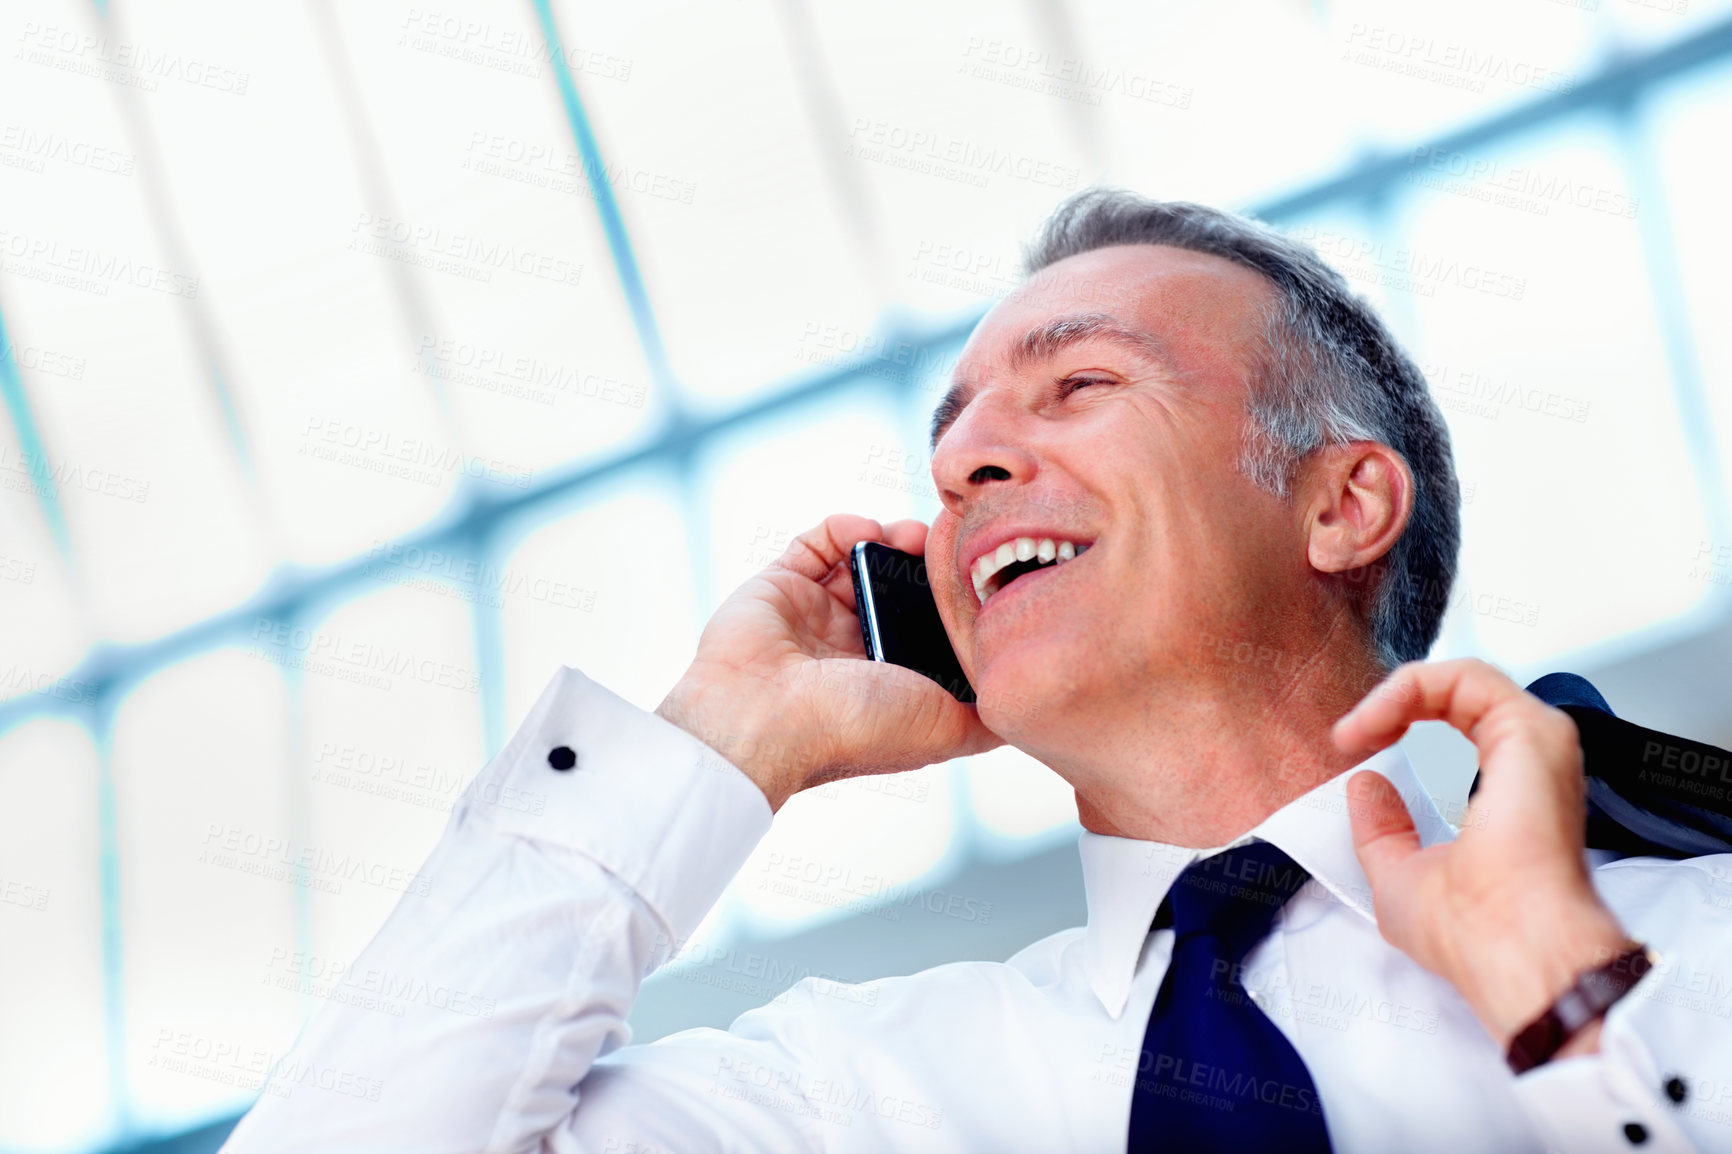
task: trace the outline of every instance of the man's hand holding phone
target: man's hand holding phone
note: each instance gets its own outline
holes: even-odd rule
[[[796,791],[837,778],[907,770],[996,747],[1002,740],[984,727],[972,705],[962,704],[937,682],[902,666],[868,660],[862,641],[848,554],[858,541],[880,542],[922,556],[928,527],[910,519],[885,526],[864,517],[837,514],[795,539],[781,558],[730,595],[703,630],[695,660],[656,712],[727,756],[761,788],[775,811]]]

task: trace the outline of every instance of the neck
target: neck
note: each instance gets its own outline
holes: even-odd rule
[[[1177,694],[1164,687],[1158,715],[1143,707],[1113,710],[1129,722],[1116,727],[1097,716],[1067,744],[1086,753],[1041,757],[1075,787],[1081,824],[1091,832],[1197,848],[1213,847],[1232,841],[1299,796],[1354,766],[1359,758],[1336,750],[1329,735],[1332,726],[1387,673],[1355,630],[1332,629],[1302,658],[1294,652],[1267,658],[1268,650],[1193,663]]]

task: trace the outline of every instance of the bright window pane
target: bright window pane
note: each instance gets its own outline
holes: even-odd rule
[[[83,729],[66,722],[44,720],[0,737],[0,943],[0,1035],[10,1040],[0,1048],[0,1148],[23,1151],[85,1149],[103,1136],[111,1118],[102,962],[99,815],[96,749]]]
[[[296,941],[296,910],[308,891],[294,869],[299,847],[306,842],[288,769],[291,737],[280,670],[240,650],[222,649],[171,667],[143,683],[116,713],[113,742],[123,918],[126,1069],[133,1109],[146,1126],[181,1127],[251,1102],[271,1064],[292,1042],[297,1024],[292,1004],[261,992],[260,977],[273,950]]]

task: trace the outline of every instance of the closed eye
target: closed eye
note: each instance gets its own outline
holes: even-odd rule
[[[1101,378],[1079,377],[1069,377],[1058,382],[1061,399],[1070,395],[1079,389],[1091,385],[1107,385],[1113,382]]]

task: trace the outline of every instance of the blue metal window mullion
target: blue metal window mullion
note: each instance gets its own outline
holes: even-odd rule
[[[0,394],[3,398],[22,453],[29,458],[28,469],[36,500],[62,558],[70,565],[72,559],[70,537],[52,470],[47,460],[46,451],[21,376],[13,345],[2,314],[0,317]]]
[[[165,252],[184,274],[197,267],[174,207],[154,127],[134,87],[122,84],[113,89],[125,133],[137,159],[138,185],[148,217]],[[214,403],[236,465],[249,486],[256,490],[260,484],[256,464],[225,365],[232,363],[218,334],[216,322],[208,306],[208,293],[201,299],[196,293],[179,298],[179,308],[187,321],[210,398]],[[122,27],[106,0],[90,0],[102,32],[123,40]],[[261,506],[268,522],[270,506]]]
[[[598,144],[578,94],[549,0],[531,0],[539,23],[567,119],[576,144],[633,322],[655,383],[678,409],[678,387],[622,216]]]
[[[871,362],[869,358],[846,368],[821,374],[729,412],[671,424],[648,444],[627,449],[599,463],[571,468],[517,497],[495,501],[468,515],[488,521],[527,513],[538,506],[645,464],[669,462],[718,435],[848,385]],[[89,682],[120,681],[131,684],[173,660],[221,644],[241,633],[256,615],[280,615],[298,600],[338,594],[356,581],[364,556],[331,567],[322,573],[287,577],[284,586],[234,609],[219,613],[165,638],[135,646],[104,647],[87,656],[71,675]],[[1602,76],[1586,80],[1570,102],[1549,98],[1433,141],[1435,148],[1470,140],[1477,145],[1526,133],[1606,101],[1608,92],[1641,91],[1666,82],[1679,73],[1732,55],[1732,18],[1718,22],[1685,42],[1612,66]],[[1398,179],[1407,170],[1401,155],[1365,161],[1340,175],[1264,204],[1259,211],[1267,218],[1286,221],[1322,205],[1363,194],[1368,187]],[[47,695],[27,694],[0,701],[0,732],[31,717],[69,713],[65,703]],[[913,338],[916,348],[923,351],[965,336],[973,318],[969,324],[943,326]],[[446,521],[405,536],[404,542],[425,546],[452,539],[452,526]],[[613,204],[605,178],[597,192],[598,203]],[[531,0],[551,25],[548,0]],[[619,241],[626,241],[615,207],[612,213]],[[604,176],[606,171],[588,162],[589,177]],[[585,120],[573,126],[581,139],[588,128]],[[573,86],[568,109],[580,112]],[[562,67],[562,97],[571,79]],[[630,259],[629,243],[617,251]],[[641,280],[630,274],[626,279],[641,288]],[[639,305],[647,311],[647,300],[639,293]]]
[[[98,877],[101,925],[100,942],[104,1005],[103,1013],[110,1122],[118,1135],[131,1136],[134,1114],[129,1078],[125,1003],[124,930],[122,915],[121,866],[118,845],[118,804],[114,768],[113,722],[119,698],[112,683],[100,686],[88,725],[97,755]]]
[[[479,696],[485,757],[490,760],[502,749],[508,737],[505,684],[505,647],[503,629],[503,598],[494,596],[492,589],[494,582],[489,575],[497,572],[499,548],[492,533],[470,536],[467,561],[473,563],[483,578],[469,599],[479,682]]]
[[[713,544],[710,512],[701,481],[699,454],[694,450],[680,455],[674,463],[674,477],[678,488],[680,514],[683,520],[688,554],[688,568],[691,575],[695,620],[704,622],[714,610],[716,604],[731,591],[714,588]]]
[[[309,786],[312,776],[308,762],[308,721],[305,670],[301,665],[286,662],[278,665],[286,709],[285,728],[290,747],[286,759],[288,778],[285,787],[290,808],[289,821],[291,846],[305,847],[312,842],[312,800]],[[312,890],[304,855],[298,847],[294,854],[294,871],[292,916],[294,940],[298,958],[310,958],[314,955]],[[303,1024],[318,1007],[310,979],[297,970],[298,1008]],[[298,617],[291,625],[291,629],[300,626]]]

